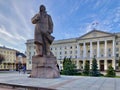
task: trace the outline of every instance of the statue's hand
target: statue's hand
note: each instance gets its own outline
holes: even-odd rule
[[[40,21],[40,17],[39,14],[36,14],[31,20],[33,24],[39,23],[37,22]]]
[[[50,34],[53,32],[50,30],[47,32]]]

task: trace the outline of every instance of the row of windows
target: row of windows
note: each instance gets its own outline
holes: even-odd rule
[[[69,52],[65,51],[64,54],[67,54]],[[74,53],[72,52],[74,51],[69,51],[70,54]],[[59,52],[60,55],[62,55],[62,52]],[[76,54],[77,54],[77,51],[73,52]]]
[[[111,52],[111,48],[108,48],[108,52]],[[95,50],[92,52],[96,53],[97,51],[97,49],[93,49]],[[104,49],[100,49],[100,52],[104,52]],[[116,48],[116,51],[119,51],[119,48]],[[81,50],[81,53],[83,53],[83,50]],[[88,53],[90,53],[90,50],[88,50]],[[67,54],[67,51],[65,51],[65,54]],[[72,51],[70,51],[70,54],[72,54]],[[63,52],[60,52],[60,56],[62,53]],[[77,55],[77,50],[75,52]]]
[[[59,56],[58,59],[61,60],[65,58],[77,58],[77,56],[63,56],[65,57]]]
[[[112,49],[113,48],[108,48],[109,53]],[[119,48],[116,48],[116,51],[119,51]],[[100,51],[104,51],[104,49],[100,49]],[[94,49],[95,53],[97,50],[98,49]],[[55,48],[56,51],[58,48]],[[69,48],[72,49],[72,47]],[[53,50],[53,48],[50,49]],[[88,51],[90,51],[89,49]],[[60,49],[61,51],[61,48]]]
[[[98,50],[94,49],[93,53],[97,53],[97,51]],[[73,54],[73,52],[74,51],[69,51],[69,54]],[[111,49],[108,49],[108,53],[111,53]],[[62,55],[62,52],[60,50],[59,55]],[[64,54],[68,54],[68,51],[65,51]],[[103,53],[104,52],[103,48],[100,53]],[[84,51],[82,49],[80,53],[83,53]],[[74,53],[77,54],[77,49]],[[88,53],[90,53],[90,50],[88,50]],[[119,48],[116,50],[119,51]],[[54,53],[57,54],[57,53],[58,52]]]
[[[65,46],[64,48],[60,47],[59,48],[60,50],[65,49],[70,49],[77,48],[77,46],[71,46],[69,47]],[[59,49],[55,47],[54,50],[55,50]],[[53,50],[53,48],[50,49]]]
[[[61,59],[59,60],[66,58],[64,57],[71,58],[77,58],[77,56],[63,56],[65,57],[59,56],[58,59]],[[112,57],[112,54],[108,54],[107,57]],[[116,54],[116,57],[119,57],[119,54]],[[104,57],[104,55],[102,54],[99,56]],[[96,54],[92,55],[96,57],[97,55]],[[80,56],[80,57],[84,57],[82,56],[84,55]],[[86,56],[89,57],[91,56]]]
[[[0,68],[7,69],[11,67],[8,65],[0,65]]]
[[[0,51],[1,54],[11,54],[9,55],[14,54],[16,53],[14,52],[4,51]]]

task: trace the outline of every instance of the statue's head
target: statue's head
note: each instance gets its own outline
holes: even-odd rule
[[[41,5],[40,8],[40,12],[45,12],[46,10],[45,6],[43,5]]]

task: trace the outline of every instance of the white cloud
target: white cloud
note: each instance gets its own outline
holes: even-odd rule
[[[72,7],[70,11],[70,15],[71,14],[79,9],[81,2],[79,1],[75,1],[77,2],[74,2]]]
[[[31,31],[30,27],[28,25],[28,23],[27,23],[25,18],[23,14],[20,9],[20,7],[18,7],[18,4],[17,6],[15,2],[11,2],[13,3],[13,6],[17,15],[18,15],[21,21],[25,27],[27,29],[25,30],[29,32],[30,31]],[[28,12],[28,11],[27,10],[27,12]]]
[[[13,38],[13,35],[11,34],[7,31],[6,30],[4,26],[1,26],[0,29],[0,34],[5,34],[3,35],[10,37],[8,38]]]

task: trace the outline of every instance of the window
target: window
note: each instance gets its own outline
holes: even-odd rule
[[[57,50],[57,48],[54,49]]]
[[[93,56],[96,57],[96,55]]]
[[[52,48],[51,49],[52,51]]]
[[[111,50],[111,48],[108,48],[108,52],[112,51]]]
[[[31,52],[29,52],[29,55],[31,55]]]
[[[66,45],[65,48],[66,50]]]
[[[72,49],[72,46],[69,48]]]
[[[116,54],[116,57],[119,57],[119,54]]]
[[[75,54],[77,54],[77,50],[76,49]]]
[[[5,64],[4,67],[5,68],[6,68]]]
[[[90,50],[88,50],[88,53],[90,53]]]
[[[67,51],[65,51],[65,54],[67,54]]]
[[[60,52],[60,56],[62,53],[63,52]]]
[[[72,51],[70,51],[70,54],[72,54]]]
[[[119,48],[116,48],[116,51],[119,51]]]
[[[60,51],[62,49],[60,46]]]
[[[60,61],[60,65],[61,64],[64,62]]]
[[[31,64],[31,61],[29,61],[29,64]]]
[[[29,46],[29,49],[31,49],[31,46]]]
[[[104,52],[103,48],[102,50],[101,48],[101,52]]]
[[[77,56],[74,57],[77,58]]]
[[[109,54],[109,57],[111,57],[111,54]]]
[[[102,57],[105,55],[101,54],[101,58]]]
[[[57,52],[55,52],[55,55],[57,55]]]
[[[80,52],[83,53],[83,50]]]
[[[74,47],[77,48],[77,46]]]
[[[96,53],[96,49],[94,49],[94,53]]]
[[[116,46],[117,45],[120,43],[116,42]]]
[[[62,58],[62,56],[60,56],[60,61]]]

